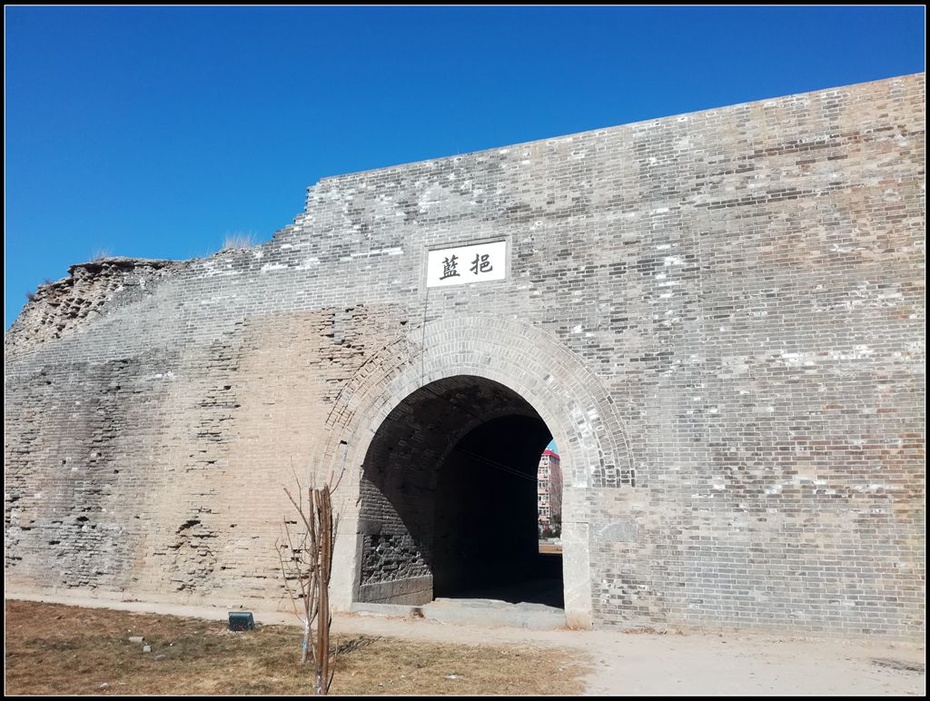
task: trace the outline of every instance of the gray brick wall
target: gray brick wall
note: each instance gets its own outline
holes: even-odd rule
[[[557,440],[563,464],[566,614],[575,625],[761,629],[816,634],[920,638],[924,633],[925,365],[925,85],[921,74],[654,120],[459,156],[325,179],[308,189],[306,210],[267,244],[181,263],[117,261],[71,268],[72,277],[41,289],[5,337],[5,580],[18,589],[94,590],[103,596],[283,605],[275,544],[289,507],[282,489],[298,474],[347,469],[340,491],[343,530],[337,544],[334,602],[346,609],[357,591],[365,516],[360,514],[361,467],[391,411],[428,384],[463,374],[504,385],[532,406]],[[425,287],[427,250],[497,240],[507,241],[510,270],[505,280],[443,288]]]

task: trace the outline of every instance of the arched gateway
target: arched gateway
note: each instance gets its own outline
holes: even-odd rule
[[[287,610],[277,546],[295,478],[345,473],[334,503],[340,514],[332,595],[336,608],[415,604],[513,582],[534,572],[534,458],[554,438],[564,467],[562,599],[567,623],[577,627],[747,629],[818,635],[922,638],[925,630],[925,75],[919,74],[687,114],[322,180],[308,189],[305,210],[263,245],[183,262],[110,258],[72,266],[68,277],[37,289],[5,337],[5,590]]]
[[[490,551],[512,542],[520,525],[495,510],[519,510],[519,504],[485,494],[482,512],[469,513],[469,536],[435,526],[441,467],[461,440],[480,427],[518,417],[525,419],[499,428],[505,435],[489,436],[513,466],[522,461],[509,452],[515,445],[534,469],[540,453],[552,437],[558,443],[566,471],[563,498],[563,571],[566,618],[570,625],[584,627],[591,625],[591,571],[587,547],[590,526],[583,496],[589,488],[628,485],[633,481],[633,465],[619,417],[606,391],[578,359],[551,335],[519,321],[486,314],[433,322],[411,336],[420,342],[387,348],[365,365],[340,394],[326,424],[330,438],[325,452],[327,473],[338,474],[344,465],[365,465],[362,473],[352,473],[360,482],[346,484],[347,493],[361,493],[361,509],[356,523],[344,522],[344,533],[358,533],[358,539],[344,538],[337,543],[335,597],[345,605],[350,599],[418,604],[432,601],[437,574],[432,566],[451,559],[441,542],[472,537]],[[495,573],[503,575],[503,561],[512,565],[536,548],[534,482],[529,505],[524,507],[529,534],[500,560]],[[472,458],[465,457],[447,501],[467,492]],[[379,569],[372,552],[380,542],[389,551],[380,555],[394,565],[389,575]],[[494,484],[480,484],[479,491],[493,490]],[[482,518],[492,524],[483,529]],[[446,575],[454,565],[445,564]]]

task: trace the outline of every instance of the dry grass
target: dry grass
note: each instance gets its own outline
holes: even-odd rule
[[[256,240],[254,235],[250,233],[238,233],[227,235],[224,240],[221,251],[232,250],[242,250],[250,248],[256,244]]]
[[[287,695],[312,693],[310,668],[299,664],[301,631],[297,626],[257,625],[254,631],[230,632],[226,622],[13,600],[5,601],[5,695]],[[331,695],[576,695],[582,693],[584,669],[563,650],[518,646],[441,644],[386,638],[335,636],[333,645],[339,649]],[[130,636],[144,636],[144,643],[129,641]],[[143,652],[143,644],[151,645],[151,652]]]
[[[108,249],[96,249],[92,255],[91,262],[100,262],[113,256]]]

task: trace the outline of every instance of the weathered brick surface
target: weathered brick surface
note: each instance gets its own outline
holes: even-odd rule
[[[72,278],[40,291],[5,338],[5,579],[8,587],[95,590],[104,596],[283,604],[276,548],[294,475],[344,470],[334,601],[346,609],[364,581],[422,596],[429,591],[428,550],[407,537],[428,525],[435,480],[425,460],[462,435],[469,400],[480,423],[502,408],[543,420],[558,444],[563,466],[566,612],[574,622],[606,626],[779,629],[792,632],[913,638],[924,635],[925,519],[925,86],[921,74],[637,123],[482,152],[325,179],[308,190],[306,210],[265,245],[180,263],[118,261],[72,268]],[[427,250],[495,240],[508,242],[510,270],[505,280],[427,290],[424,277]],[[409,487],[396,482],[413,526],[368,493],[374,458],[396,444],[410,460]],[[390,562],[409,579],[393,578],[376,562]]]

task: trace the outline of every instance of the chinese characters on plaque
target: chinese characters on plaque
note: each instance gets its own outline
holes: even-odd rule
[[[506,240],[490,243],[429,251],[427,266],[427,287],[435,287],[505,279],[506,275]]]

